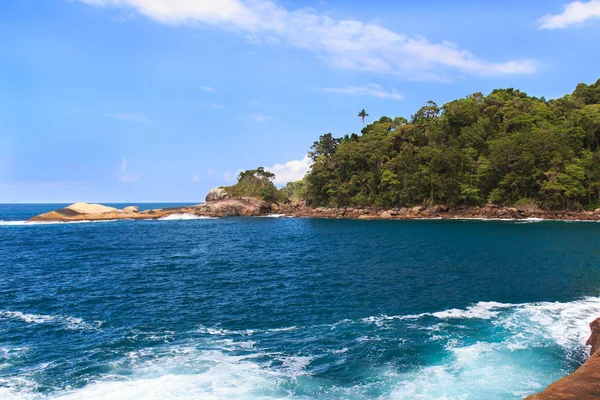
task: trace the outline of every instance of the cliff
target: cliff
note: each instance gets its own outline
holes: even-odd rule
[[[581,367],[571,374],[555,382],[542,392],[528,397],[526,400],[560,400],[564,399],[591,400],[600,400],[600,317],[590,324],[591,331],[591,335],[586,344],[591,345],[590,358]]]

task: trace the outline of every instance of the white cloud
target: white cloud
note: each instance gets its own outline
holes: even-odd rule
[[[562,13],[554,15],[550,14],[546,15],[539,19],[539,29],[559,29],[574,25],[579,25],[590,19],[600,18],[600,0],[591,0],[587,2],[576,1],[566,4]]]
[[[254,121],[259,122],[265,122],[271,118],[271,116],[259,115],[252,115],[251,117]]]
[[[405,79],[420,80],[448,80],[464,73],[480,75],[497,74],[531,74],[537,69],[532,60],[512,60],[498,63],[481,60],[468,51],[450,42],[432,43],[420,36],[410,37],[372,23],[365,23],[351,19],[337,20],[308,8],[291,11],[270,0],[78,0],[86,4],[132,10],[158,22],[171,25],[190,24],[206,24],[219,27],[243,35],[249,42],[291,46],[310,51],[336,68],[398,75]]]
[[[207,172],[209,175],[213,175],[214,174],[214,170],[210,169],[208,169]]]
[[[247,104],[251,105],[252,106],[259,106],[260,104],[260,102],[255,100],[250,100],[246,102],[248,103]]]
[[[373,96],[384,99],[391,99],[400,100],[404,97],[395,90],[389,91],[385,89],[380,85],[376,84],[370,84],[363,86],[349,86],[341,88],[324,88],[318,89],[325,92],[342,94],[355,95],[366,95]]]
[[[276,175],[274,182],[276,184],[286,184],[290,182],[299,180],[303,178],[310,168],[312,161],[307,154],[302,160],[292,160],[282,164],[276,164],[271,167],[264,168]]]
[[[201,177],[199,175],[195,174],[192,177],[192,182],[195,183],[199,183],[201,181]]]
[[[215,92],[215,89],[213,87],[207,86],[199,86],[199,90],[205,91],[208,92]]]
[[[139,176],[135,174],[130,173],[129,170],[129,166],[128,161],[126,158],[122,158],[120,165],[119,172],[117,177],[119,182],[128,183],[134,182],[138,180]]]

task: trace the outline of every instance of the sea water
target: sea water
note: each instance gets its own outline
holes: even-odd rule
[[[600,224],[535,221],[526,224],[509,221],[370,221],[282,218],[247,218],[195,219],[188,215],[161,220],[84,223],[27,224],[25,219],[60,205],[0,205],[0,399],[518,399],[540,390],[586,361],[588,323],[600,315]],[[144,208],[164,207],[168,205],[139,205]]]

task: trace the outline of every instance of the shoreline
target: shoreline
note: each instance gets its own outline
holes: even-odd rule
[[[300,203],[277,204],[251,198],[242,198],[238,199],[222,199],[191,206],[177,207],[139,211],[136,206],[130,206],[123,209],[118,209],[95,204],[77,203],[67,207],[32,217],[26,222],[68,222],[126,220],[153,220],[174,219],[183,214],[191,219],[195,217],[204,218],[226,217],[231,216],[312,218],[333,219],[380,220],[473,220],[534,222],[549,221],[582,222],[600,222],[600,208],[593,211],[543,210],[528,208],[502,207],[492,206],[450,209],[443,206],[422,206],[387,209],[375,207],[354,208],[350,207],[340,208],[310,207]]]

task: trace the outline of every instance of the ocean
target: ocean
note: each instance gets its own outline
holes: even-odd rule
[[[518,399],[541,390],[586,361],[588,323],[600,315],[600,223],[533,221],[370,221],[282,218],[243,218],[201,219],[188,216],[154,221],[117,221],[78,223],[25,224],[28,217],[57,208],[61,205],[0,205],[0,399],[501,399]],[[146,204],[139,208],[164,207],[168,205]]]

